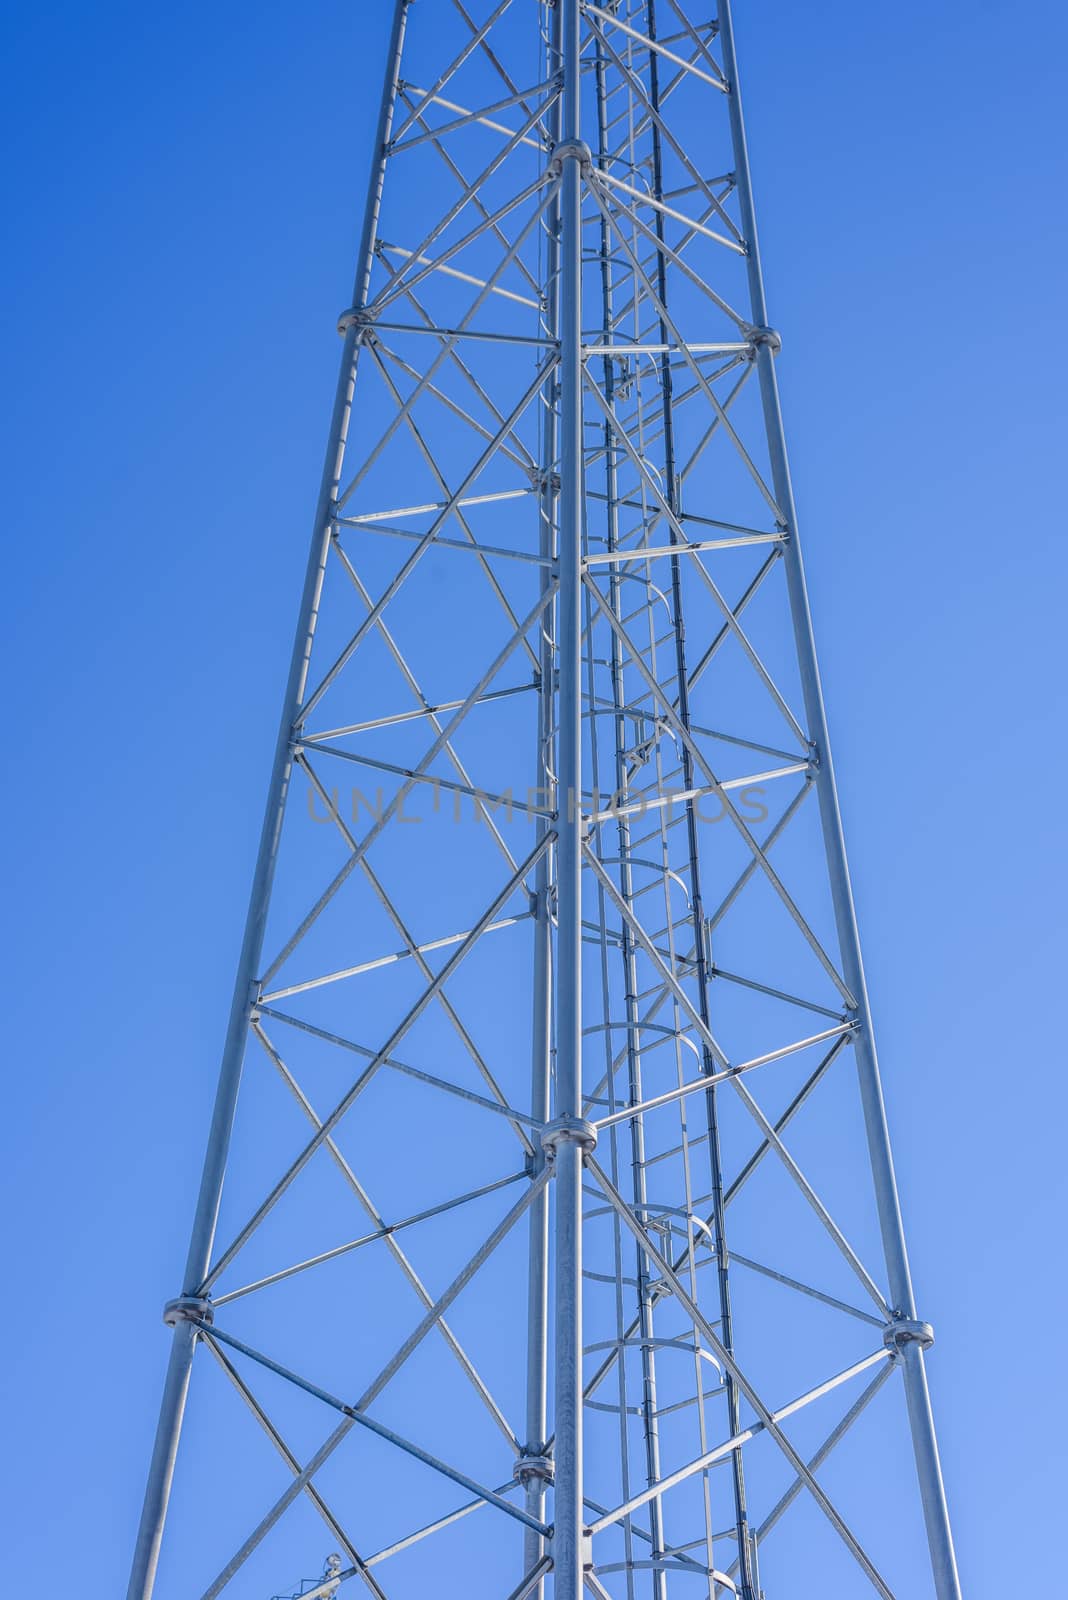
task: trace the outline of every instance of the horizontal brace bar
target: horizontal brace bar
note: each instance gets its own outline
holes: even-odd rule
[[[719,528],[731,532],[756,536],[763,536],[774,530],[761,529],[715,519],[697,513],[680,510],[675,514],[679,524],[694,523],[703,526]],[[657,522],[665,519],[665,514],[659,506],[650,504],[647,500],[637,500],[623,496],[613,496],[610,503],[615,507],[633,510],[641,514],[643,525],[651,527]],[[609,496],[602,491],[588,489],[586,496],[587,500],[609,503]],[[680,547],[685,547],[681,540]]]
[[[755,347],[750,343],[741,343],[687,342],[684,346],[670,343],[647,344],[625,343],[586,344],[581,347],[583,357],[599,356],[622,357],[633,355],[641,356],[645,355],[652,356],[668,354],[731,354],[735,355],[750,354]]]
[[[584,565],[588,568],[595,565],[624,564],[635,561],[691,555],[713,550],[738,548],[766,544],[782,544],[786,542],[786,535],[779,533],[756,533],[718,540],[690,541],[660,546],[648,546],[642,545],[619,547],[611,551],[596,553],[585,558]]]
[[[522,335],[497,331],[483,331],[434,325],[414,325],[376,318],[371,311],[362,314],[361,327],[398,333],[428,335],[441,341],[461,339],[511,343],[522,345],[557,349],[560,341],[546,336]]]

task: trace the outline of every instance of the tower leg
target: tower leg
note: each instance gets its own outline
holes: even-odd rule
[[[559,559],[558,868],[557,1091],[556,1118],[574,1122],[581,1118],[581,812],[582,797],[581,554],[583,487],[581,332],[582,245],[581,230],[582,148],[580,144],[580,17],[578,0],[562,0],[560,21],[563,76],[560,158],[560,438]],[[578,1138],[564,1134],[555,1145],[555,1401],[554,1600],[581,1600],[583,1585],[582,1345],[581,1340],[582,1238],[581,1220],[582,1148]]]
[[[817,794],[844,978],[852,993],[859,1028],[855,1038],[855,1052],[867,1140],[894,1319],[904,1329],[894,1341],[900,1357],[937,1600],[960,1600],[961,1593],[923,1361],[923,1340],[908,1329],[917,1319],[871,1021],[816,654],[773,356],[769,332],[734,43],[730,0],[717,0],[723,63],[729,86],[729,110],[743,235],[746,239],[750,301],[756,333],[756,357],[775,496],[789,533],[783,556],[808,727],[815,747]]]
[[[293,736],[303,694],[347,436],[358,356],[359,329],[353,319],[348,322],[305,580],[286,689],[210,1131],[180,1299],[170,1308],[168,1319],[174,1326],[173,1341],[128,1589],[128,1600],[150,1600],[154,1586],[197,1334],[190,1316],[208,1308],[198,1301],[211,1258],[247,1038],[249,1016],[261,956],[269,901],[293,763]],[[408,0],[395,0],[387,69],[384,80],[353,300],[357,309],[364,301],[370,276],[390,130],[398,86]]]
[[[141,1517],[135,1547],[128,1593],[129,1600],[148,1600],[153,1590],[189,1383],[193,1350],[196,1334],[192,1325],[184,1319],[175,1326]]]
[[[548,1467],[545,1458],[547,1430],[548,1349],[549,1192],[546,1187],[531,1206],[529,1237],[526,1449],[537,1454],[537,1463],[524,1478],[527,1512],[544,1521]],[[535,931],[532,1036],[532,1114],[547,1123],[551,1115],[552,963],[551,870],[548,850],[539,857],[535,881]],[[543,594],[550,581],[550,564],[555,557],[554,538],[556,495],[554,486],[557,452],[555,389],[557,374],[551,370],[544,385],[541,464],[539,552],[545,563],[542,569]],[[548,805],[555,805],[552,763],[554,647],[551,618],[543,612],[540,624],[537,777]],[[558,264],[560,211],[558,194],[550,205],[547,220],[547,297],[544,332],[555,339],[559,332]],[[535,1530],[525,1530],[523,1573],[530,1572],[544,1555],[544,1540]],[[553,12],[549,70],[555,71],[559,62],[559,9]],[[560,100],[553,106],[551,127],[554,140],[560,139]],[[545,1584],[540,1580],[531,1592],[531,1600],[541,1600]],[[543,1165],[547,1153],[539,1148],[535,1161]],[[539,839],[551,825],[539,822]]]

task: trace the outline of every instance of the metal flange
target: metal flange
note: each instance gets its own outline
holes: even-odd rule
[[[895,1316],[884,1328],[884,1345],[896,1356],[909,1344],[916,1343],[924,1350],[928,1349],[936,1342],[932,1325],[925,1321]]]
[[[595,1125],[586,1119],[562,1117],[547,1124],[541,1133],[541,1145],[549,1159],[553,1159],[558,1145],[562,1143],[573,1143],[578,1145],[585,1154],[590,1154],[597,1146],[598,1134]]]
[[[537,1453],[521,1454],[515,1465],[515,1479],[525,1488],[533,1481],[540,1481],[550,1485],[554,1482],[554,1467],[552,1459],[548,1455]]]
[[[552,176],[560,176],[565,160],[577,160],[584,175],[592,169],[592,152],[589,145],[582,139],[568,139],[560,141],[553,146],[549,162],[549,171]]]
[[[337,332],[343,336],[352,328],[360,329],[369,325],[373,320],[369,311],[350,307],[343,311],[339,316],[337,323]]]
[[[746,329],[746,340],[753,346],[754,351],[762,345],[766,345],[771,351],[773,355],[778,354],[782,347],[781,335],[775,330],[770,328],[753,326]]]
[[[212,1323],[214,1315],[213,1304],[208,1296],[180,1296],[165,1303],[162,1314],[164,1323],[172,1328],[182,1321]]]

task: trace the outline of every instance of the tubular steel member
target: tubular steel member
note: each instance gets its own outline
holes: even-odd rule
[[[582,187],[591,152],[581,141],[581,41],[579,0],[560,0],[560,35],[563,81],[560,105],[560,139],[551,158],[560,182],[559,309],[560,358],[559,373],[559,535],[557,813],[556,1116],[553,1133],[555,1210],[554,1530],[552,1544],[554,1600],[583,1600],[585,1557],[583,1482],[582,1311],[582,1158],[586,1124],[582,1124],[582,545],[584,494],[582,371]]]
[[[525,1489],[528,1513],[543,1521],[547,1489],[552,1484],[553,1464],[547,1448],[549,1265],[549,1194],[546,1188],[531,1208],[528,1270],[528,1316],[526,1442],[516,1471]],[[553,876],[548,848],[539,859],[535,883],[535,936],[533,988],[531,1112],[541,1120],[549,1121],[552,1090],[553,928],[550,902]],[[541,420],[542,446],[535,486],[539,501],[539,552],[543,560],[542,593],[547,593],[554,556],[556,503],[559,486],[554,372],[545,379]],[[554,683],[555,663],[551,613],[545,611],[539,632],[537,753],[536,774],[550,812],[559,806],[550,755],[554,736]],[[542,331],[554,341],[559,337],[559,276],[560,208],[559,191],[555,191],[545,223],[545,281],[547,288]],[[533,1572],[545,1556],[545,1541],[530,1528],[525,1532],[523,1573]],[[560,8],[554,8],[546,44],[547,64],[556,72],[560,62]],[[560,143],[561,103],[558,97],[549,116],[552,144]],[[537,1171],[544,1164],[547,1154],[539,1143],[533,1157]],[[529,1593],[539,1600],[545,1589],[541,1575]],[[538,826],[546,836],[553,830],[547,817]]]
[[[816,757],[816,785],[839,941],[846,977],[855,999],[855,1014],[860,1025],[854,1042],[863,1110],[884,1251],[896,1317],[915,1322],[916,1312],[843,834],[790,475],[774,359],[779,337],[769,328],[736,57],[730,0],[718,0],[717,8],[743,232],[748,243],[747,264],[757,366],[776,498],[785,516],[787,583],[807,718]],[[924,1366],[922,1340],[909,1337],[900,1350],[906,1397],[938,1600],[960,1600],[960,1585]]]
[[[304,691],[336,496],[339,488],[359,356],[359,330],[356,318],[347,324],[303,591],[287,681],[210,1132],[183,1281],[183,1297],[196,1298],[209,1270],[249,1028],[251,1009],[294,758],[294,725]],[[128,1600],[151,1600],[187,1397],[197,1330],[187,1314],[173,1318],[173,1340],[128,1588]],[[387,69],[384,79],[353,293],[353,308],[361,309],[370,283],[389,137],[397,95],[409,0],[395,0]]]
[[[661,1478],[657,1393],[654,1309],[655,1293],[648,1264],[642,1251],[635,1249],[642,1387],[641,1405],[647,1488]],[[621,929],[620,952],[623,967],[628,1091],[634,1105],[643,1100],[638,966],[632,932],[625,923]],[[613,773],[615,792],[622,795],[626,786],[626,697],[622,649],[618,637],[612,634],[610,660],[613,708],[614,758]],[[618,488],[614,441],[608,420],[604,424],[606,551],[614,551],[619,545]],[[603,47],[598,40],[595,58],[598,118],[598,170],[603,170],[610,151],[608,89]],[[648,1201],[645,1136],[642,1118],[633,1118],[630,1125],[630,1155],[634,1198],[643,1215]],[[602,215],[599,226],[602,309],[605,339],[614,324],[614,295],[610,260],[611,240],[606,220]],[[631,817],[621,809],[617,819],[620,891],[628,905],[634,905]],[[649,1508],[651,1549],[658,1556],[665,1546],[661,1501],[654,1499]],[[618,618],[624,614],[623,585],[617,569],[612,569],[609,592],[612,611]],[[611,355],[605,354],[602,367],[604,390],[610,407],[615,402],[616,372]],[[653,1600],[667,1600],[666,1574],[654,1569],[652,1585]],[[621,1436],[626,1437],[626,1390],[621,1386]],[[633,1559],[634,1534],[628,1529],[627,1552]]]

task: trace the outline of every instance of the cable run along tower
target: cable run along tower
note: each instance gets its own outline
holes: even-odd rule
[[[183,1281],[164,1313],[173,1341],[129,1597],[334,1595],[643,1600],[960,1596],[923,1361],[932,1339],[910,1281],[824,718],[765,302],[729,1],[396,0],[352,301],[340,317],[341,368],[210,1139]]]

